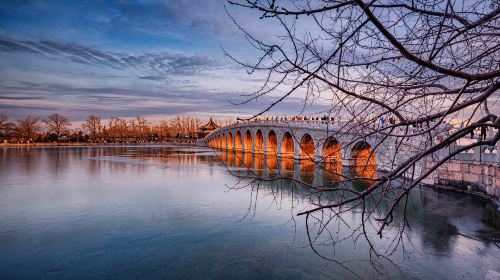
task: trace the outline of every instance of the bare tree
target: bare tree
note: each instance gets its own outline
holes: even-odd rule
[[[170,129],[171,131],[168,121],[164,120],[162,120],[158,126],[156,126],[155,130],[157,131],[158,135],[162,138],[164,138],[168,136],[172,136],[170,134]]]
[[[56,113],[52,114],[51,115],[47,117],[49,118],[43,120],[47,128],[47,132],[57,135],[58,139],[62,134],[68,133],[71,125],[71,122],[65,117]]]
[[[40,118],[36,117],[28,116],[26,118],[17,121],[17,131],[18,129],[19,138],[23,138],[28,142],[33,142],[33,139],[36,134],[40,131],[41,127],[39,122]]]
[[[169,125],[169,126],[173,131],[176,134],[185,134],[183,135],[193,134],[197,133],[200,125],[201,125],[201,121],[197,118],[189,116],[175,116],[168,121]]]
[[[302,96],[305,108],[313,101],[329,107],[321,113],[336,117],[341,125],[337,134],[357,133],[356,142],[377,134],[378,143],[374,143],[372,153],[378,152],[382,144],[389,142],[398,149],[407,143],[419,143],[417,150],[401,161],[393,160],[388,166],[388,173],[376,178],[344,177],[339,187],[302,185],[314,189],[316,194],[311,208],[299,214],[316,222],[322,234],[331,220],[341,221],[341,215],[350,204],[363,209],[361,225],[356,227],[352,236],[364,235],[369,240],[366,227],[376,228],[376,233],[381,236],[388,225],[406,227],[406,219],[395,219],[394,209],[408,204],[408,192],[454,155],[480,145],[495,145],[500,137],[500,114],[498,90],[500,86],[500,37],[497,29],[500,24],[500,6],[498,1],[406,1],[392,0],[312,1],[236,0],[228,2],[232,5],[253,12],[264,24],[281,27],[278,31],[273,29],[274,37],[252,34],[241,25],[238,18],[231,17],[247,39],[262,55],[252,63],[225,53],[236,62],[248,69],[250,73],[265,77],[265,83],[249,98],[243,99],[242,104],[267,95],[275,101],[249,119],[260,116],[288,98]],[[491,137],[473,142],[448,154],[449,147],[481,127],[498,130]],[[362,190],[354,190],[341,184],[358,179],[371,180],[372,185]],[[329,200],[323,198],[324,193],[340,193]],[[453,131],[450,124],[460,124]],[[441,152],[445,152],[443,157],[435,157]],[[404,177],[404,183],[394,183]],[[374,254],[378,252],[369,244]],[[374,203],[365,203],[372,198]]]
[[[136,124],[137,136],[142,139],[144,139],[148,134],[150,130],[150,124],[145,117],[141,116],[136,116],[135,121],[136,119]]]
[[[9,138],[14,131],[15,129],[15,124],[12,122],[10,122],[7,116],[3,114],[0,114],[0,136],[3,138]]]
[[[2,114],[0,114],[0,129],[4,129],[5,125],[8,123],[8,117],[6,115]]]
[[[100,117],[96,115],[90,115],[84,122],[82,125],[82,129],[87,131],[89,132],[92,139],[94,140],[98,137],[99,137],[101,132],[102,126],[101,121],[101,117]]]

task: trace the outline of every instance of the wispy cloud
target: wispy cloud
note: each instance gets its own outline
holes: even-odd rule
[[[157,90],[137,90],[122,88],[99,87],[95,88],[83,87],[76,87],[58,84],[23,82],[13,86],[0,88],[0,110],[7,111],[14,118],[20,118],[28,111],[32,114],[47,115],[55,111],[64,112],[70,112],[72,120],[80,120],[92,113],[99,114],[106,118],[113,116],[121,116],[126,117],[140,115],[170,116],[177,114],[188,114],[200,116],[249,116],[273,102],[274,98],[270,96],[263,96],[258,104],[254,102],[236,106],[227,102],[237,96],[241,96],[243,92],[207,92],[203,90],[187,90],[173,89],[168,92]],[[292,98],[285,101],[277,107],[274,113],[283,114],[300,110],[302,105],[299,99]],[[321,110],[320,106],[312,109]],[[11,98],[12,93],[16,96]],[[28,93],[32,93],[31,97]]]
[[[144,53],[136,54],[119,53],[102,50],[95,48],[74,43],[43,39],[35,41],[31,40],[21,40],[5,37],[0,37],[0,51],[5,52],[16,52],[37,54],[49,58],[54,58],[84,64],[90,64],[103,67],[108,67],[117,69],[128,68],[140,69],[155,74],[140,77],[140,78],[152,80],[159,80],[170,75],[194,75],[204,71],[219,68],[224,64],[211,57],[202,55],[193,55],[176,52]]]

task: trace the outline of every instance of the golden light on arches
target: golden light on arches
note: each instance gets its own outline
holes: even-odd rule
[[[236,133],[235,146],[234,145],[235,150],[239,150],[238,151],[242,150],[243,146],[242,148],[242,136],[240,132],[241,131],[237,131]]]
[[[229,150],[233,150],[234,148],[234,138],[232,132],[229,132],[228,134],[227,145],[227,149]]]
[[[283,170],[289,171],[293,171],[294,169],[294,139],[290,132],[287,131],[283,136],[281,143],[281,167],[279,167]]]
[[[247,130],[245,134],[244,146],[244,150],[247,151],[252,151],[252,136],[250,130]]]
[[[314,163],[315,157],[315,146],[314,141],[310,135],[306,133],[302,137],[300,143],[300,170],[304,172],[312,172],[314,171],[315,161]]]
[[[255,136],[255,151],[253,152],[258,153],[263,153],[264,143],[263,135],[261,130],[258,130]]]
[[[293,158],[294,156],[294,140],[290,132],[286,132],[283,137],[282,139],[281,146],[281,156],[287,158]]]
[[[315,155],[315,146],[314,141],[310,135],[306,133],[301,139],[300,144],[300,158],[303,159],[314,159]]]
[[[324,172],[327,177],[332,178],[339,179],[342,172],[342,152],[340,144],[334,137],[328,137],[325,141],[322,148],[322,153],[324,160]]]
[[[322,153],[325,160],[325,162],[340,162],[342,158],[342,153],[341,149],[340,144],[336,139],[332,137],[328,137],[325,141],[322,148]]]
[[[278,150],[277,152],[278,147],[277,142],[277,138],[276,134],[272,129],[269,133],[267,141],[267,151],[270,155],[271,154],[277,155]]]
[[[359,177],[361,177],[373,179],[377,178],[377,160],[375,152],[371,146],[365,141],[361,141],[356,143],[351,150],[351,156],[350,154],[351,161],[354,161],[354,174]]]

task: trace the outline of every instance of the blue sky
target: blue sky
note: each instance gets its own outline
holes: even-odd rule
[[[44,117],[53,112],[64,114],[74,121],[81,121],[90,114],[100,114],[104,119],[112,116],[129,117],[137,115],[149,116],[153,120],[180,114],[196,115],[203,119],[210,117],[225,118],[252,114],[272,102],[272,96],[240,107],[231,103],[243,100],[242,94],[247,94],[262,85],[258,77],[249,75],[223,55],[222,46],[236,56],[251,59],[256,53],[226,14],[223,0],[200,1],[192,0],[173,1],[60,1],[1,1],[0,6],[0,111],[13,119],[21,118],[28,114]],[[258,16],[226,5],[229,11],[250,31],[266,37],[273,35],[273,28],[258,20]],[[294,103],[292,99],[275,109],[274,113],[292,113],[302,108],[300,102]]]

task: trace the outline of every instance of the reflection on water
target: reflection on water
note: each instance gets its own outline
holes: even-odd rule
[[[271,170],[275,170],[278,169],[278,156],[275,154],[267,154],[266,157],[266,162],[267,168]]]
[[[222,153],[204,148],[159,146],[150,147],[0,148],[0,279],[205,279],[209,278],[226,279],[352,279],[353,274],[340,266],[320,258],[311,250],[306,236],[304,219],[295,215],[310,206],[311,191],[297,186],[290,180],[260,183],[249,188],[228,188],[239,182],[219,161],[226,163],[231,172],[243,174],[250,168],[264,176],[284,175],[307,179],[314,184],[339,181],[344,171],[334,164],[321,166],[310,164],[304,170],[303,162],[272,157],[255,156],[245,153]],[[485,221],[497,220],[487,204],[467,196],[420,189],[412,193],[408,206],[408,221],[411,226],[411,246],[407,247],[406,259],[399,250],[394,255],[394,261],[399,267],[385,266],[386,277],[414,279],[482,279],[499,271],[500,250],[491,240],[500,239],[498,229]],[[317,240],[320,252],[348,260],[343,264],[363,278],[368,279],[380,276],[365,261],[369,259],[367,244],[346,242],[332,250],[330,244],[321,246],[323,240]],[[343,223],[335,224],[334,237],[342,238],[361,217],[356,209],[343,215]],[[387,246],[390,240],[375,238],[377,248]],[[389,229],[389,237],[399,229]],[[367,200],[368,207],[375,202]]]
[[[282,157],[281,164],[280,166],[281,170],[292,171],[294,170],[294,161],[293,156],[288,156],[290,157]]]
[[[326,162],[323,167],[324,169],[324,175],[327,181],[332,182],[337,182],[341,181],[342,171],[342,166],[340,161],[335,161],[331,162]]]
[[[376,182],[368,179],[377,179],[377,174],[376,165],[371,164],[362,166],[354,166],[350,168],[342,168],[341,160],[329,160],[323,163],[317,162],[309,158],[301,159],[295,159],[291,156],[279,157],[275,154],[254,154],[250,152],[230,151],[226,151],[218,152],[218,158],[222,161],[225,166],[238,168],[243,167],[250,168],[257,176],[274,176],[291,177],[309,184],[324,185],[334,185],[346,177],[358,177],[363,178],[353,182],[354,186],[365,187]]]

